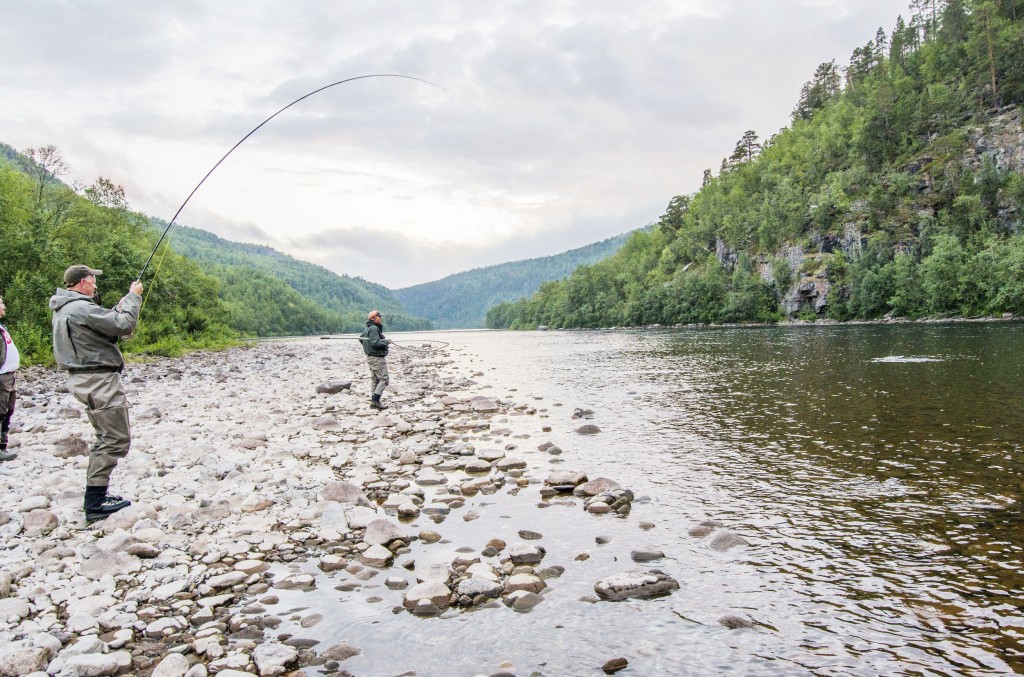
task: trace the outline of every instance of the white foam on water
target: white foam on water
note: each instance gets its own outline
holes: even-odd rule
[[[877,363],[906,363],[929,362],[942,362],[946,360],[940,358],[924,356],[908,356],[894,355],[885,357],[871,359],[870,362]]]

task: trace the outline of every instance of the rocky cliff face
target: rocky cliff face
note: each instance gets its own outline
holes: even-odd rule
[[[814,235],[806,244],[788,244],[773,255],[760,257],[757,263],[762,279],[770,282],[773,278],[773,260],[785,259],[795,273],[791,285],[782,296],[781,307],[790,319],[807,310],[822,316],[827,308],[827,299],[833,285],[826,275],[827,258],[834,252],[841,251],[849,261],[858,259],[866,243],[866,233],[860,220],[849,220],[843,224],[841,234]],[[965,170],[980,172],[988,159],[1000,171],[1024,174],[1024,127],[1021,108],[1013,106],[1000,110],[985,123],[967,128],[968,145],[958,164]],[[918,192],[922,203],[916,212],[923,217],[934,215],[927,202],[939,177],[932,174],[932,167],[938,153],[924,152],[904,167],[904,171],[918,177]],[[1016,205],[1006,203],[997,205],[997,214],[1009,232],[1018,233],[1021,227],[1021,218]],[[716,257],[730,271],[738,260],[738,252],[729,248],[720,238],[716,243]],[[850,215],[866,212],[865,200],[857,200],[850,207]]]

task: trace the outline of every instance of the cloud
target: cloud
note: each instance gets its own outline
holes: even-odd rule
[[[54,143],[64,151],[75,178],[91,183],[100,174],[126,186],[132,207],[168,219],[208,170],[246,133],[289,102],[331,82],[368,73],[400,73],[428,79],[448,90],[401,78],[363,79],[318,92],[269,121],[215,171],[183,212],[182,220],[226,237],[256,240],[337,270],[396,287],[514,258],[555,254],[655,221],[673,195],[696,191],[704,168],[716,169],[747,128],[767,138],[787,123],[801,86],[819,63],[833,59],[843,66],[852,50],[907,11],[905,0],[794,0],[659,0],[630,4],[612,0],[520,0],[514,3],[415,3],[386,0],[327,3],[314,0],[144,3],[41,1],[0,3],[0,60],[18,66],[0,71],[0,88],[8,105],[0,108],[0,140],[20,148]]]

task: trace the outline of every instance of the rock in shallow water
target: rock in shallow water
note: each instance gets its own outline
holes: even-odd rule
[[[617,574],[602,579],[595,584],[595,592],[602,598],[607,600],[616,601],[632,598],[642,598],[656,596],[669,593],[680,588],[679,583],[671,577],[661,572],[652,571],[650,572],[629,572]]]

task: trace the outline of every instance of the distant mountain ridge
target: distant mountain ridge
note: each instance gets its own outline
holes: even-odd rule
[[[394,329],[427,329],[431,326],[426,319],[408,315],[390,289],[357,277],[337,274],[321,266],[296,259],[268,246],[230,241],[203,230],[176,224],[171,236],[171,246],[180,253],[196,261],[213,265],[212,274],[219,277],[217,269],[249,269],[261,271],[285,283],[305,298],[330,311],[341,314],[353,330],[363,326],[367,309],[379,309],[388,314],[388,325]],[[150,219],[154,227],[165,228],[167,223],[157,219]]]
[[[409,313],[428,318],[434,327],[440,329],[484,327],[487,312],[492,306],[528,297],[535,293],[544,282],[562,279],[571,274],[578,266],[592,264],[617,252],[635,230],[614,237],[555,255],[521,260],[488,266],[450,275],[439,280],[395,290],[394,295]]]

